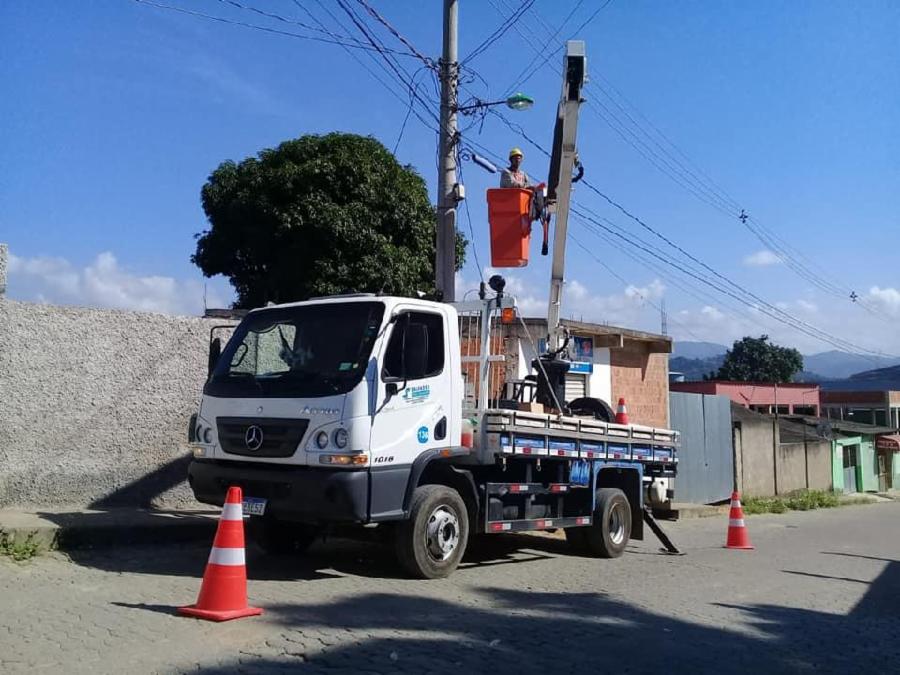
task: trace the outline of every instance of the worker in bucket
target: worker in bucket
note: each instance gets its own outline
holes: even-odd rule
[[[510,149],[509,158],[510,165],[501,172],[500,188],[528,188],[532,186],[526,173],[521,170],[521,164],[523,160],[523,152],[517,147]]]
[[[546,207],[544,196],[544,184],[536,185],[532,184],[528,176],[521,168],[524,153],[517,147],[510,149],[509,158],[510,166],[502,171],[500,184],[501,188],[515,188],[531,190],[532,195],[530,213],[530,222],[540,221],[543,229],[542,255],[548,255],[549,223],[549,214]]]

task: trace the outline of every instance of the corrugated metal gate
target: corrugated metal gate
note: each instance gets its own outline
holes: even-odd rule
[[[675,498],[676,502],[712,503],[729,499],[733,488],[734,464],[731,407],[728,397],[677,392],[670,392],[670,413],[671,427],[680,432],[678,476],[675,481]]]

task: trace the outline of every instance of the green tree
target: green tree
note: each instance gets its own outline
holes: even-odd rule
[[[237,293],[236,307],[261,306],[268,301],[285,302],[344,292],[382,292],[405,296],[434,291],[435,211],[428,197],[425,181],[410,166],[401,166],[392,154],[374,138],[333,132],[324,136],[308,135],[286,142],[239,162],[225,161],[212,173],[202,189],[202,205],[211,228],[197,235],[196,250],[191,259],[207,276],[221,274],[229,278]],[[460,234],[457,241],[457,270],[463,264],[466,241]]]
[[[723,364],[716,373],[712,374],[712,379],[739,381],[775,382],[784,383],[792,381],[793,377],[803,369],[802,355],[795,349],[778,346],[769,342],[768,335],[763,335],[758,338],[746,337],[733,343],[732,349],[727,351]]]

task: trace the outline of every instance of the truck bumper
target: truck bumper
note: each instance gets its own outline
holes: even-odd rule
[[[368,518],[369,479],[367,470],[341,470],[280,466],[271,468],[243,462],[206,460],[192,460],[188,472],[188,480],[197,500],[203,503],[222,506],[229,486],[240,486],[245,497],[266,498],[266,514],[282,520],[316,524],[331,523],[365,523]]]

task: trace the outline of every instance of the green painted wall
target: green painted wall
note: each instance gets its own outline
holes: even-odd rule
[[[843,471],[843,446],[836,440],[832,440],[832,474],[833,490],[838,493],[842,492],[844,488]]]
[[[893,490],[897,490],[900,491],[900,451],[894,451],[892,461],[893,475],[892,482]]]

